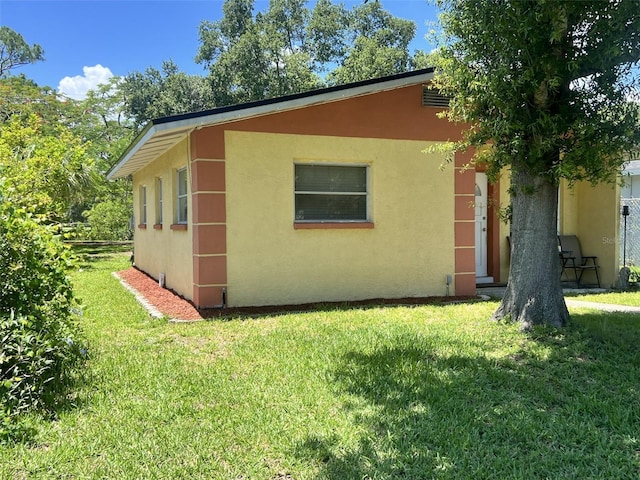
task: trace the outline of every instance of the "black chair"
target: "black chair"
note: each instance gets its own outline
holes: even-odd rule
[[[580,288],[583,274],[588,271],[595,272],[598,288],[601,287],[599,276],[599,267],[596,256],[588,256],[582,255],[579,241],[576,235],[563,235],[558,237],[560,246],[560,252],[562,264],[562,274],[567,270],[573,270],[577,287]]]

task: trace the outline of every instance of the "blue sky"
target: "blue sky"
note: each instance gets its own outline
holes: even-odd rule
[[[15,74],[22,73],[39,84],[62,90],[71,96],[81,97],[85,90],[112,75],[125,75],[133,71],[143,71],[150,66],[160,68],[164,60],[172,59],[182,71],[192,74],[205,74],[204,69],[193,61],[199,47],[198,26],[202,20],[218,20],[222,14],[223,0],[0,0],[0,25],[7,26],[21,34],[29,44],[38,43],[45,50],[45,61],[14,70]],[[414,20],[417,26],[417,33],[411,49],[431,50],[424,37],[429,29],[427,22],[436,20],[435,8],[427,4],[427,0],[381,0],[384,8],[399,17]],[[269,0],[255,0],[256,11],[266,10]],[[349,8],[363,0],[344,0],[344,4]]]

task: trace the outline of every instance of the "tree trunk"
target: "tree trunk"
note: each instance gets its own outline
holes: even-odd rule
[[[530,175],[526,169],[513,165],[511,180],[511,200],[512,212],[510,241],[511,245],[511,256],[509,276],[505,294],[499,307],[492,317],[497,320],[504,319],[520,323],[522,328],[526,330],[535,325],[543,324],[561,327],[568,323],[569,315],[564,299],[560,280],[561,268],[558,248],[557,227],[558,187],[543,177]]]

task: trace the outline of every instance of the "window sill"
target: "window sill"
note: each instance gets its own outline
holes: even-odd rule
[[[173,230],[182,231],[186,231],[187,229],[187,224],[171,224],[170,229]]]
[[[143,223],[144,224],[138,224],[138,229],[147,229],[147,224]]]
[[[161,224],[154,224],[153,226],[154,230],[162,230],[163,228],[163,224],[159,223]]]
[[[374,222],[294,222],[294,229],[363,229],[374,229]]]

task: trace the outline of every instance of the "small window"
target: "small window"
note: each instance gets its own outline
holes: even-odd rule
[[[147,202],[146,185],[142,185],[140,188],[140,224],[146,225],[147,221]]]
[[[161,225],[163,222],[163,185],[162,178],[157,178],[156,181],[156,224]]]
[[[177,224],[187,224],[187,210],[188,206],[187,197],[187,168],[183,168],[177,171]]]
[[[364,166],[346,166],[306,164],[304,165],[295,165],[295,220],[300,222],[309,221],[313,222],[324,221],[333,222],[368,221],[368,168]]]

